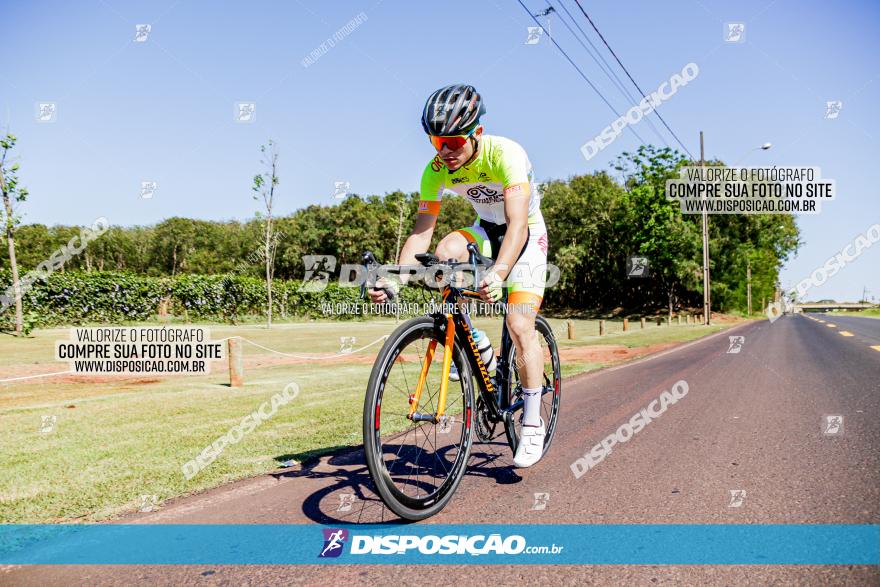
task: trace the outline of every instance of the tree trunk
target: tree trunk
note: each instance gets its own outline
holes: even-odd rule
[[[264,185],[262,179],[265,175],[256,177],[254,190],[259,192],[262,196],[266,211],[266,224],[264,240],[265,273],[267,297],[267,329],[272,327],[273,310],[272,281],[274,270],[274,257],[275,247],[273,232],[273,217],[274,189],[278,181],[277,174],[277,161],[278,157],[274,144],[270,139],[269,146],[269,159],[262,161],[269,166],[268,186]],[[264,146],[260,149],[265,153],[267,148]]]
[[[273,220],[272,213],[273,207],[276,166],[275,160],[273,156],[271,171],[270,184],[268,198],[266,201],[267,214],[265,240],[265,269],[268,307],[267,308],[267,328],[271,328],[273,315],[273,306],[272,285],[274,257],[272,227]]]
[[[268,299],[267,318],[267,328],[271,328],[272,324],[272,277],[271,268],[273,259],[270,254],[271,244],[272,216],[271,218],[271,211],[267,219],[265,241],[266,273],[267,301]]]
[[[15,300],[15,332],[17,336],[21,336],[23,329],[23,319],[22,296],[16,257],[14,237],[14,232],[13,211],[9,195],[6,190],[6,186],[3,176],[3,171],[0,167],[0,179],[6,216],[6,235],[8,243],[8,251],[12,275],[14,296]]]

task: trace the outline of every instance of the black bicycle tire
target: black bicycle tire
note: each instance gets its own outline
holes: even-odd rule
[[[435,319],[429,315],[412,319],[400,325],[386,340],[375,361],[368,384],[364,405],[363,424],[363,435],[365,458],[374,487],[385,505],[397,515],[406,520],[417,521],[433,516],[440,511],[448,504],[465,474],[473,441],[472,429],[474,408],[474,394],[471,371],[465,356],[463,347],[456,341],[453,351],[458,358],[455,362],[463,382],[466,403],[470,406],[470,421],[464,422],[466,432],[460,453],[456,460],[457,466],[450,484],[437,499],[422,507],[415,507],[402,503],[395,495],[391,488],[393,484],[380,454],[381,448],[375,428],[375,415],[376,403],[382,390],[379,386],[380,379],[387,376],[389,369],[389,362],[393,363],[400,351],[397,347],[409,336],[420,330],[428,330],[435,331]],[[437,342],[442,345],[442,339]]]

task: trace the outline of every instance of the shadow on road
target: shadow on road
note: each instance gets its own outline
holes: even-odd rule
[[[302,511],[310,519],[322,525],[361,524],[392,524],[409,523],[394,514],[385,506],[376,492],[365,463],[363,446],[341,448],[336,452],[314,459],[306,460],[299,469],[271,474],[277,478],[299,478],[323,481],[322,486],[302,499]],[[503,485],[519,483],[522,479],[515,471],[507,443],[495,441],[484,443],[474,441],[463,484],[470,479],[482,477]],[[288,460],[291,455],[285,455],[277,460]],[[386,446],[386,453],[393,451],[393,446]]]

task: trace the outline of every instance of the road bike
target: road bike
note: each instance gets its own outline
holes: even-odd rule
[[[519,356],[505,324],[501,336],[501,350],[494,376],[490,375],[475,342],[468,307],[469,300],[480,299],[477,291],[454,285],[444,278],[442,284],[440,311],[413,318],[401,324],[386,340],[374,364],[366,392],[363,417],[363,438],[367,465],[378,494],[389,509],[403,519],[415,521],[435,515],[448,504],[466,471],[474,434],[482,442],[493,441],[497,424],[502,423],[509,448],[515,453],[520,436],[523,395],[519,372],[524,358]],[[544,365],[541,400],[541,416],[547,426],[543,452],[548,450],[555,435],[561,396],[561,368],[555,336],[548,322],[539,314],[536,318],[536,330]],[[470,262],[442,262],[433,254],[417,254],[417,259],[425,269],[426,282],[464,270],[471,270],[476,284],[479,270],[491,266],[493,260],[483,257],[472,242],[468,247]],[[371,253],[364,253],[364,261],[374,274],[377,264]],[[448,379],[452,363],[460,375],[456,382]]]

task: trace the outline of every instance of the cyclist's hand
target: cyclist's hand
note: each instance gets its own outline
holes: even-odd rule
[[[400,283],[392,278],[388,279],[384,278],[380,278],[373,287],[369,288],[368,291],[371,301],[377,304],[385,303],[389,301],[388,293],[389,289],[395,297],[396,297],[400,289]]]
[[[478,291],[482,299],[488,303],[494,303],[502,299],[503,281],[498,274],[494,270],[490,269],[485,275],[481,281]]]
[[[373,286],[368,289],[368,293],[372,303],[377,304],[385,303],[388,300],[386,292],[383,287],[385,281],[381,279]]]

